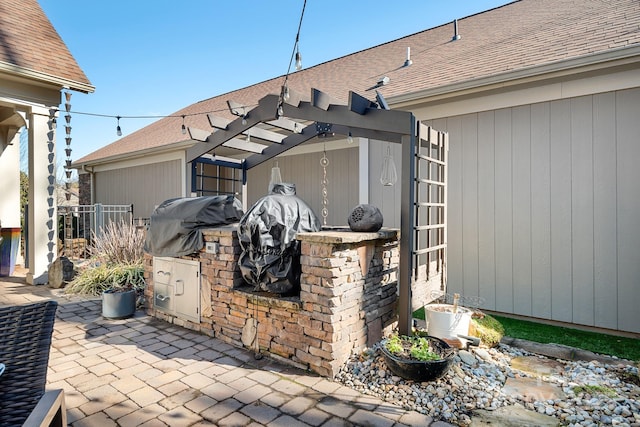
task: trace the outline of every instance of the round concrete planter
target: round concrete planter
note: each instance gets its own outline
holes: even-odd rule
[[[136,290],[128,290],[126,291],[105,291],[102,295],[102,316],[109,319],[122,319],[130,317],[135,313],[136,305]]]
[[[469,326],[473,311],[464,307],[458,307],[456,312],[453,311],[453,305],[447,304],[429,304],[425,306],[425,311],[427,323],[428,334],[445,340],[460,340],[459,335],[467,336],[469,333]]]

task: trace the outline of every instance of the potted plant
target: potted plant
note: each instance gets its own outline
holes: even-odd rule
[[[453,360],[455,350],[444,341],[436,337],[428,336],[408,336],[395,334],[381,342],[380,348],[388,368],[391,372],[403,378],[415,381],[429,381],[437,379],[445,375]]]
[[[104,318],[117,319],[131,317],[135,312],[138,299],[142,296],[146,283],[144,277],[143,255],[144,233],[133,225],[122,220],[118,222],[111,222],[97,235],[93,232],[90,250],[91,258],[89,264],[65,288],[66,293],[82,294],[102,297],[102,313]]]

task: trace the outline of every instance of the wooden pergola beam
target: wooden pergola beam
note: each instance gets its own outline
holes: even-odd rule
[[[186,161],[191,162],[204,154],[213,150],[223,144],[227,141],[243,133],[247,130],[259,123],[277,119],[278,100],[278,96],[266,97],[261,99],[258,106],[252,109],[248,114],[246,118],[246,124],[242,125],[242,116],[228,123],[225,130],[220,130],[213,133],[204,141],[198,143],[187,149],[186,154]]]
[[[366,109],[365,114],[358,114],[351,111],[348,106],[340,105],[332,105],[330,109],[326,111],[318,108],[313,107],[310,103],[303,102],[296,108],[283,104],[283,111],[285,116],[294,119],[310,120],[325,123],[331,123],[335,125],[342,125],[357,128],[364,128],[401,135],[406,134],[406,130],[410,127],[414,116],[409,112],[393,110]]]
[[[329,95],[317,89],[313,88],[311,90],[311,105],[322,110],[327,111],[330,106],[339,104],[340,103]]]
[[[304,126],[293,120],[286,118],[282,117],[275,120],[265,122],[266,124],[280,129],[287,130],[293,132],[299,132]]]
[[[239,138],[233,138],[221,144],[223,146],[253,153],[262,153],[267,146],[265,145]],[[196,128],[188,127],[190,138],[197,141],[206,142],[213,133],[208,131],[203,130]]]
[[[233,115],[240,116],[246,115],[247,111],[247,107],[244,105],[231,100],[226,101],[230,111]]]
[[[255,126],[242,132],[245,135],[249,134],[253,137],[269,142],[276,143],[280,143],[285,136],[285,135],[267,130]],[[224,130],[228,129],[229,124],[234,121],[228,119],[215,116],[211,114],[208,114],[209,121],[212,127],[216,129]]]
[[[187,127],[187,130],[189,134],[190,138],[190,139],[202,142],[206,142],[211,134],[212,134],[212,132],[200,129],[199,128]]]
[[[316,137],[317,135],[315,123],[303,128],[300,133],[292,134],[283,139],[281,143],[276,145],[275,144],[268,147],[260,154],[254,154],[246,159],[246,169],[248,170],[280,154],[305,142]]]
[[[366,113],[367,109],[376,108],[374,103],[368,99],[350,90],[348,104],[349,110],[362,115]]]
[[[362,128],[350,127],[342,125],[333,125],[332,130],[335,134],[340,135],[348,135],[350,132],[352,137],[359,137],[382,141],[397,143],[401,143],[402,139],[402,135],[386,132]]]

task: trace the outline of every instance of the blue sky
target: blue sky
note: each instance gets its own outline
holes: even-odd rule
[[[166,116],[190,104],[285,74],[288,68],[304,0],[282,0],[237,2],[212,0],[156,0],[152,1],[132,0],[38,0],[41,6],[96,89],[92,94],[72,93],[72,111],[115,116]],[[308,67],[508,3],[510,0],[401,0],[396,2],[372,0],[307,0],[299,41],[304,67]],[[116,119],[72,114],[72,161],[116,140]],[[123,118],[120,122],[124,136],[158,119],[147,120]],[[58,164],[66,158],[61,127],[58,138]]]

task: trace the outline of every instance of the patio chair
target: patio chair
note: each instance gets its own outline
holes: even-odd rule
[[[55,390],[45,393],[46,377],[56,309],[58,304],[54,300],[26,305],[0,307],[0,363],[5,364],[5,370],[0,376],[0,426],[15,426],[66,425],[66,417],[63,390]]]

